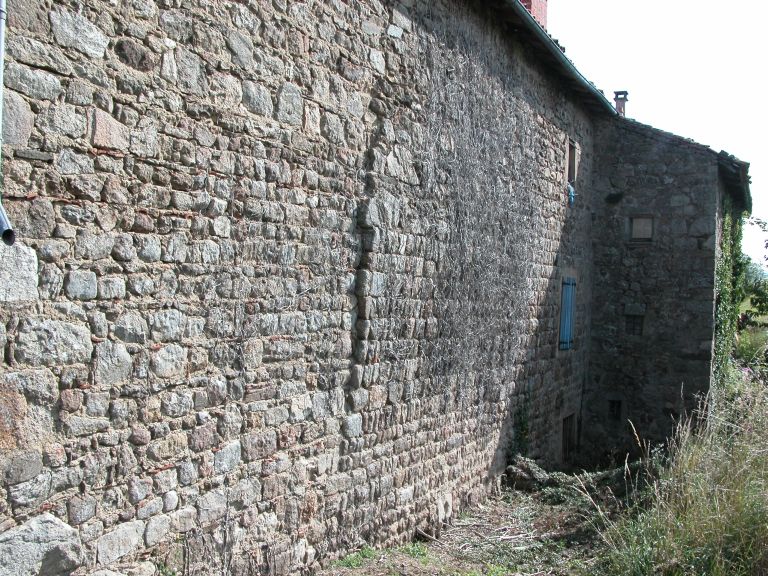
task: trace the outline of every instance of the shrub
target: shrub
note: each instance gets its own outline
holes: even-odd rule
[[[752,366],[765,363],[766,349],[768,343],[768,331],[764,328],[755,326],[751,326],[739,332],[734,355],[745,364]]]

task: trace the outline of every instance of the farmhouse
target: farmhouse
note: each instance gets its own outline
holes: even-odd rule
[[[2,203],[17,241],[0,249],[0,573],[88,573],[151,558],[184,574],[289,574],[311,569],[363,543],[382,546],[410,540],[417,528],[432,532],[492,489],[511,455],[521,452],[549,466],[585,465],[622,456],[633,444],[629,420],[643,437],[658,442],[712,380],[721,350],[716,341],[717,270],[728,266],[740,215],[751,207],[746,162],[628,119],[581,75],[545,31],[547,0],[432,0],[249,0],[13,1],[8,6],[4,83]]]

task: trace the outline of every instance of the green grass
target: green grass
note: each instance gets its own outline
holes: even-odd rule
[[[590,573],[608,576],[702,576],[750,576],[768,573],[768,394],[764,384],[746,377],[747,372],[730,366],[724,388],[713,392],[697,418],[680,425],[675,439],[671,443],[668,463],[645,488],[646,505],[613,522],[601,533],[607,549],[598,558]]]
[[[362,567],[366,560],[374,558],[376,555],[376,550],[367,546],[362,548],[362,549],[334,562],[333,565],[335,566],[354,569]]]
[[[427,561],[429,553],[428,547],[424,543],[420,542],[411,542],[400,547],[400,551],[407,555],[424,563]]]
[[[740,332],[736,344],[734,354],[736,358],[749,365],[760,364],[765,362],[766,349],[768,348],[768,329],[761,326],[750,326]]]

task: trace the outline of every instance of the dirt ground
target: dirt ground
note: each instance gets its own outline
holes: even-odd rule
[[[481,576],[560,576],[591,573],[590,566],[599,538],[594,527],[595,509],[589,498],[573,488],[544,489],[534,493],[509,490],[467,514],[462,514],[444,531],[439,541],[425,539],[399,548],[383,550],[364,548],[321,571],[319,576]]]

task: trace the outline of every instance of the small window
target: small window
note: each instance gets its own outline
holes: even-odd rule
[[[569,140],[568,147],[568,159],[567,176],[567,180],[569,184],[574,185],[577,177],[577,145],[573,140]]]
[[[637,336],[643,336],[644,319],[644,315],[628,314],[625,317],[625,330],[628,335]]]
[[[653,239],[654,225],[653,217],[634,217],[630,219],[630,238],[634,241],[649,241]]]
[[[609,416],[611,420],[616,421],[621,421],[622,411],[622,402],[619,400],[609,400]]]
[[[562,420],[562,454],[563,462],[567,462],[571,460],[577,446],[576,437],[576,419],[573,413]]]
[[[578,157],[578,148],[575,142],[569,139],[568,143],[567,164],[566,201],[567,199],[568,206],[573,206],[577,195],[576,188]]]
[[[559,341],[559,350],[569,350],[573,348],[574,340],[573,334],[574,330],[576,278],[568,277],[563,279],[561,298]]]

